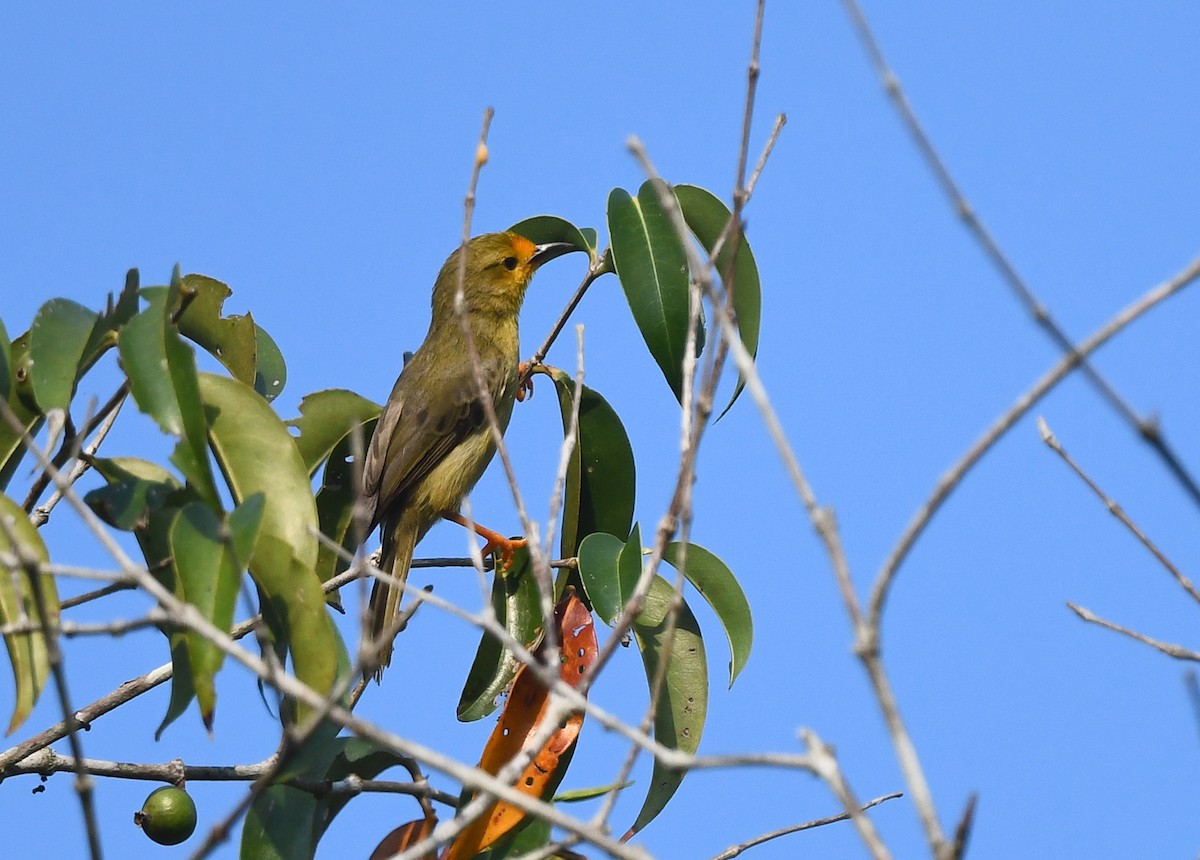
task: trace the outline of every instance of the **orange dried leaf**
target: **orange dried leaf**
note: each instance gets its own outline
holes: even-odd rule
[[[510,694],[496,726],[483,751],[478,768],[494,775],[516,756],[544,722],[549,705],[548,690],[528,667],[522,666],[516,674]],[[561,645],[560,678],[576,687],[598,655],[598,645],[591,614],[571,589],[554,610]],[[541,799],[557,775],[561,761],[574,745],[583,722],[583,714],[574,714],[555,732],[536,754],[514,785],[521,793]],[[442,856],[442,860],[468,860],[494,844],[510,832],[523,820],[525,812],[505,802],[499,802],[459,835]]]
[[[369,860],[385,860],[416,844],[430,834],[437,823],[436,817],[430,816],[423,819],[406,823],[390,832],[379,844],[370,856]],[[426,860],[433,860],[435,854],[431,851],[425,855]]]

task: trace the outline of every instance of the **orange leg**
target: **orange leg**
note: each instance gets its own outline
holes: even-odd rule
[[[470,523],[467,519],[457,512],[442,513],[443,518],[456,523],[471,530],[476,534],[485,539],[486,543],[482,551],[482,556],[497,555],[498,566],[511,567],[515,550],[526,545],[526,540],[522,538],[514,539],[507,538],[495,531],[482,526],[477,523]]]
[[[533,381],[533,374],[537,369],[530,371],[530,362],[526,361],[522,361],[519,365],[518,372],[518,377],[521,381],[515,395],[518,402],[524,402],[527,398],[532,399],[534,390]]]

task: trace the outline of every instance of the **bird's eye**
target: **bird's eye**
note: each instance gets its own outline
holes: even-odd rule
[[[507,270],[512,271],[517,267],[518,261],[516,257],[510,256],[503,260],[503,265]]]

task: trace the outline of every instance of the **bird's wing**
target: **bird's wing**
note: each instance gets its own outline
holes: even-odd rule
[[[398,381],[378,422],[365,456],[363,472],[363,495],[375,522],[379,521],[389,506],[431,472],[451,451],[474,431],[486,425],[487,419],[477,380],[469,365],[454,375],[408,373],[412,363]],[[485,361],[482,368],[484,380],[494,404],[499,401],[509,376],[502,361]],[[414,382],[419,375],[436,383],[422,391]]]

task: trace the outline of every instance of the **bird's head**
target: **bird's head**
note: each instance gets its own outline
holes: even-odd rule
[[[548,261],[576,249],[572,244],[554,242],[538,245],[514,232],[484,234],[470,239],[465,248],[466,256],[465,275],[462,266],[464,248],[460,246],[445,262],[436,280],[433,301],[434,315],[455,314],[454,298],[461,280],[468,310],[501,315],[516,315],[520,309],[527,288],[537,268]]]

